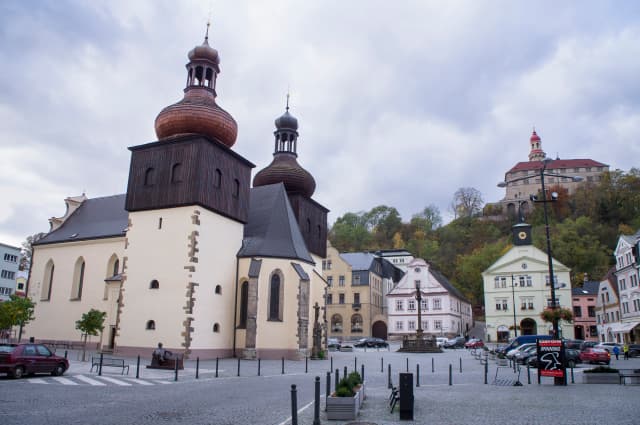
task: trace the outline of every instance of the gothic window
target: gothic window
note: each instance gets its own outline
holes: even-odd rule
[[[215,294],[221,294],[222,289],[221,286],[222,285],[216,285],[215,290]]]
[[[73,283],[72,281],[71,300],[79,300],[81,299],[84,280],[85,264],[84,258],[80,257],[76,262],[74,268]]]
[[[221,169],[216,169],[214,173],[214,187],[219,188],[221,187],[222,173],[220,170]]]
[[[49,260],[45,267],[45,273],[43,279],[43,283],[41,295],[41,301],[47,301],[51,299],[53,278],[54,278],[54,271],[55,267],[53,261]]]
[[[148,320],[146,324],[146,330],[154,330],[156,329],[155,322],[154,320]]]
[[[171,183],[177,183],[182,181],[181,175],[182,169],[182,164],[180,163],[176,163],[172,166],[171,175]]]
[[[268,320],[273,321],[283,321],[283,283],[281,277],[279,273],[276,272],[272,274],[270,283],[269,292],[269,301]]]
[[[152,186],[155,182],[154,183],[155,177],[155,172],[154,168],[150,167],[145,172],[144,185],[147,186]]]
[[[149,288],[152,289],[159,289],[159,281],[154,279],[154,280],[151,281],[150,284]]]
[[[116,257],[113,267],[113,276],[117,275],[119,271],[119,261]]]
[[[220,329],[219,330],[220,326],[219,323],[215,323],[213,326],[213,332],[215,333],[219,333]]]
[[[247,319],[248,301],[248,288],[249,282],[245,281],[241,284],[240,305],[240,312],[239,323],[238,327],[242,329],[246,328]]]

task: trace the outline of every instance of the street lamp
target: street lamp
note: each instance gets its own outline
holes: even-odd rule
[[[515,278],[513,274],[511,275],[512,279],[512,293],[513,313],[513,320],[514,332],[516,339],[518,335],[517,330],[516,312],[515,295]]]
[[[552,256],[548,218],[547,203],[556,201],[559,195],[555,192],[552,193],[550,199],[547,199],[544,178],[546,176],[553,177],[568,178],[575,182],[583,181],[583,178],[579,176],[570,176],[550,173],[546,173],[546,168],[553,159],[547,158],[542,161],[543,165],[540,170],[541,187],[542,195],[542,199],[538,199],[535,195],[530,195],[530,200],[535,203],[542,203],[544,216],[546,237],[546,247],[548,262],[551,296],[551,303],[550,307],[554,310],[557,309],[555,291],[555,283],[553,271]],[[506,187],[512,183],[523,180],[528,179],[527,176],[504,182],[498,183],[498,187]],[[554,315],[553,322],[553,337],[557,339],[559,335],[558,320]]]
[[[416,333],[416,338],[420,341],[423,337],[423,332],[421,320],[421,302],[422,298],[420,285],[420,281],[416,281],[415,284],[416,291],[416,295],[415,297],[417,301],[418,305],[418,327]]]

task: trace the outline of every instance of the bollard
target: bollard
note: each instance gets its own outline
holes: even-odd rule
[[[434,367],[434,359],[432,356],[432,372],[433,374],[435,370]]]
[[[316,375],[315,382],[315,387],[314,410],[314,414],[313,425],[321,425],[320,420],[320,377]]]
[[[365,368],[364,364],[361,364],[361,374],[362,382],[366,381],[365,380]]]
[[[528,384],[531,384],[530,369],[530,365],[527,361],[527,380]]]
[[[391,364],[388,364],[388,388],[391,389],[392,389],[391,374]]]
[[[571,370],[571,382],[572,384],[576,383],[574,381],[574,369],[572,365]]]
[[[409,370],[409,360],[407,357],[406,362],[406,371],[408,374]]]
[[[333,369],[333,359],[331,356],[330,361],[330,371],[334,370]]]
[[[174,381],[178,381],[178,363],[180,362],[176,361],[175,362],[175,367],[174,371],[175,375],[174,377]]]
[[[68,351],[66,350],[65,349],[64,358],[67,359],[68,355]]]
[[[196,362],[196,379],[199,379],[199,357],[197,357]]]
[[[217,379],[218,375],[218,369],[219,359],[220,358],[216,357],[216,363],[215,376]]]
[[[240,374],[240,369],[241,365],[240,367],[241,360],[239,357],[237,360],[237,375],[239,378]]]
[[[344,373],[343,377],[346,378],[348,375],[348,371],[347,366],[344,366]]]
[[[260,376],[261,372],[261,360],[262,359],[258,358],[258,376]]]
[[[357,363],[358,365],[357,359],[358,358],[354,356],[354,371],[357,371],[358,370]]]
[[[138,355],[137,358],[136,376],[136,379],[139,379],[139,375],[140,361],[140,355]]]
[[[336,390],[337,390],[339,383],[339,369],[336,369],[335,372],[335,386]]]
[[[462,360],[463,359],[459,358],[459,372],[462,373]]]
[[[297,394],[296,385],[292,383],[291,388],[291,407],[292,425],[298,425],[297,418]]]
[[[326,372],[326,397],[327,399],[330,395],[331,387],[331,372]]]
[[[385,372],[384,371],[383,364],[383,357],[381,357],[381,373]]]
[[[281,373],[284,374],[285,372],[285,360],[283,356],[282,359],[282,364]]]
[[[517,367],[517,363],[515,359],[514,357],[513,362],[513,370],[515,374],[517,372],[516,367]]]
[[[305,356],[305,373],[308,373],[308,358],[309,357]]]
[[[418,362],[416,365],[416,387],[420,387],[420,367]]]
[[[103,353],[100,353],[100,358],[99,371],[98,375],[101,376],[102,376],[102,372],[103,358]]]
[[[450,363],[449,368],[449,386],[453,385],[452,384],[452,366]]]
[[[488,384],[488,360],[484,365],[484,384]]]

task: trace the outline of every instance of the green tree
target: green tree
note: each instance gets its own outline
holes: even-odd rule
[[[104,321],[106,317],[106,312],[103,312],[93,309],[88,312],[83,314],[81,319],[76,322],[76,329],[80,330],[84,339],[82,361],[85,361],[87,339],[89,335],[96,336],[104,330]]]
[[[29,270],[31,265],[32,253],[32,244],[36,242],[47,234],[40,232],[33,235],[28,236],[22,244],[20,257],[19,270]]]
[[[355,213],[348,212],[336,220],[329,233],[329,238],[333,246],[341,252],[362,250],[368,247],[371,236],[366,226],[366,220],[364,217],[365,212]]]
[[[34,319],[34,314],[35,304],[27,297],[22,297],[14,294],[10,296],[10,300],[0,303],[0,329],[7,329],[10,331],[15,326],[19,326],[18,340],[21,340],[22,336],[22,330],[24,326]]]
[[[383,205],[381,205],[374,208],[364,215],[368,229],[372,234],[375,243],[374,247],[380,249],[391,247],[393,244],[393,237],[402,228],[402,221],[399,213],[396,208]]]

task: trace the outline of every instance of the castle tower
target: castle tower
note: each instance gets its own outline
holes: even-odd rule
[[[532,134],[530,138],[530,142],[531,148],[529,155],[529,161],[543,161],[546,157],[545,153],[541,147],[541,140],[534,129]]]

